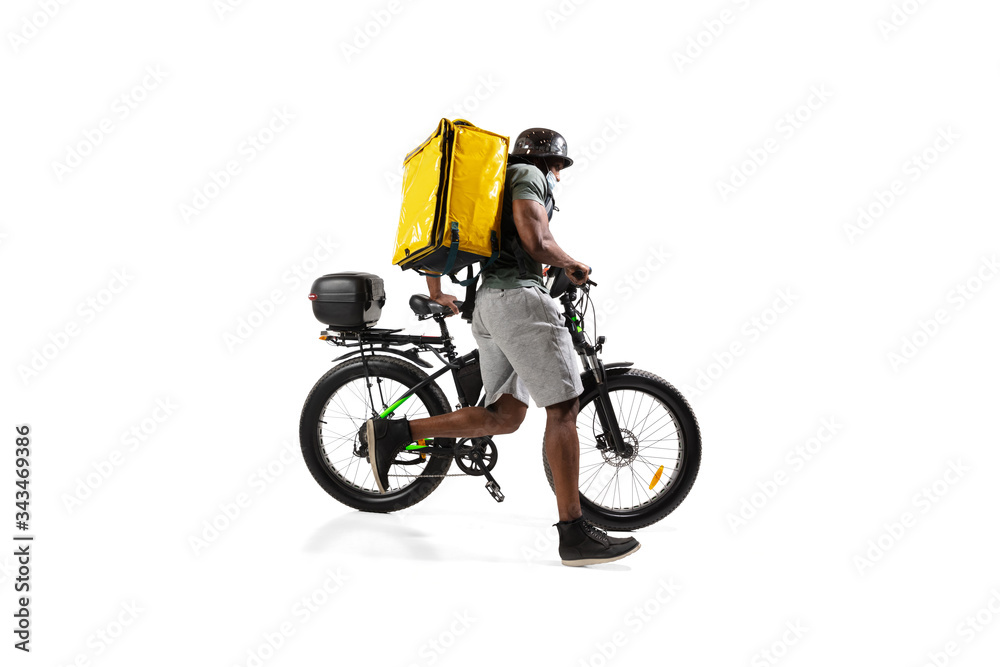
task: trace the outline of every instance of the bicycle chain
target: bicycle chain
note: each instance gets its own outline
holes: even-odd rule
[[[389,474],[388,477],[404,477],[413,479],[424,478],[440,478],[452,476],[472,476],[464,473],[453,473],[429,475],[416,475],[418,476],[407,475]]]
[[[389,474],[388,477],[402,477],[414,479],[421,478],[441,478],[455,476],[463,477],[467,476],[472,477],[478,476],[464,472],[457,473],[418,475],[417,476],[409,475]]]

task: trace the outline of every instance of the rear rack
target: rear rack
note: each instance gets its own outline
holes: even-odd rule
[[[321,336],[327,336],[328,339],[339,338],[346,340],[358,340],[367,339],[371,336],[381,336],[398,332],[404,330],[401,328],[391,329],[370,328],[372,329],[344,330],[336,330],[328,329],[320,332]]]
[[[440,336],[408,335],[398,335],[402,328],[394,329],[381,329],[374,328],[362,330],[324,330],[320,332],[320,339],[339,345],[351,347],[361,345],[382,343],[384,348],[392,344],[396,345],[409,343],[421,345],[439,345],[444,343],[444,338]]]

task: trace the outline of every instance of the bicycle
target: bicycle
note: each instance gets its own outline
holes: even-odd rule
[[[318,380],[306,399],[300,418],[300,443],[307,467],[321,487],[341,503],[362,511],[390,512],[409,507],[426,498],[448,476],[485,476],[487,490],[498,503],[505,499],[492,473],[497,463],[498,449],[492,437],[460,438],[430,438],[409,445],[399,453],[389,470],[391,484],[384,495],[378,492],[359,432],[368,417],[405,417],[412,419],[451,412],[449,402],[436,380],[451,371],[458,399],[457,408],[483,404],[485,399],[478,364],[478,349],[459,356],[445,321],[452,311],[422,295],[413,295],[408,303],[419,320],[433,319],[440,326],[441,336],[401,335],[403,329],[323,330],[319,338],[335,346],[358,348],[332,360],[338,363]],[[577,423],[580,440],[580,500],[585,518],[608,530],[632,530],[651,525],[674,511],[689,493],[700,467],[701,441],[697,420],[685,398],[667,381],[628,362],[603,363],[604,335],[591,342],[584,329],[584,316],[593,308],[589,293],[592,280],[577,288],[560,269],[549,269],[546,282],[551,296],[561,302],[566,325],[581,360],[583,389]],[[431,353],[444,365],[431,375],[420,368],[433,368],[420,354]],[[554,486],[543,437],[542,456],[546,477],[554,492]],[[448,473],[453,460],[462,473]]]

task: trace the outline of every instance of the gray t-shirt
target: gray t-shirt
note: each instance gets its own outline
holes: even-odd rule
[[[525,278],[520,278],[517,261],[513,251],[512,240],[518,237],[513,217],[513,200],[524,199],[535,201],[544,207],[547,190],[546,178],[538,168],[529,164],[516,163],[507,165],[501,217],[501,235],[500,251],[496,261],[482,270],[482,285],[486,287],[504,289],[537,285],[544,289],[541,264],[527,256],[525,264],[526,274]]]

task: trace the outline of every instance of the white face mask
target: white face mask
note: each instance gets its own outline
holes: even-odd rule
[[[551,193],[556,189],[557,182],[556,178],[553,172],[548,171],[546,175],[546,179]]]

